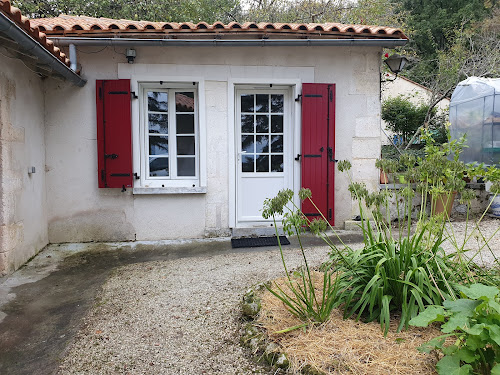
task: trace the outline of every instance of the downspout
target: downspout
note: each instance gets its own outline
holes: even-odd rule
[[[85,85],[87,81],[74,72],[55,56],[52,54],[37,41],[30,36],[25,32],[16,24],[0,11],[0,31],[10,37],[26,51],[38,58],[40,62],[49,66],[54,71],[75,85],[81,87]]]
[[[392,48],[405,45],[408,41],[405,39],[393,39],[389,38],[371,39],[249,39],[245,40],[237,39],[170,39],[166,38],[160,39],[120,38],[71,37],[49,37],[58,46],[78,45],[101,46],[160,46],[167,47],[180,46],[193,47],[212,46],[216,47],[223,46],[265,47],[266,46],[288,46],[292,47],[299,46],[369,46],[377,47]]]
[[[77,68],[77,60],[76,47],[74,44],[70,44],[69,47],[69,53],[70,65],[70,69],[74,72],[76,72]]]

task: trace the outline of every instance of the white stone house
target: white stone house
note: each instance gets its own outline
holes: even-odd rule
[[[330,223],[340,227],[356,211],[347,191],[347,179],[335,169],[335,160],[350,159],[355,178],[374,189],[378,186],[378,172],[373,163],[380,153],[380,66],[382,49],[404,45],[408,38],[397,28],[333,24],[207,24],[143,22],[66,16],[34,20],[24,19],[6,0],[0,0],[0,122],[1,140],[0,273],[10,273],[49,243],[178,239],[231,235],[233,228],[268,227],[272,224],[261,217],[263,199],[274,196],[280,189],[308,187]],[[302,208],[312,219],[319,214],[306,205]],[[53,61],[41,60],[49,55]]]

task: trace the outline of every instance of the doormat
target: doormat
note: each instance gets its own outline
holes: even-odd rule
[[[270,236],[268,237],[263,237],[241,238],[232,238],[231,240],[232,248],[258,247],[269,246],[278,246],[278,241],[276,236]],[[281,245],[289,245],[290,243],[286,236],[279,236]]]

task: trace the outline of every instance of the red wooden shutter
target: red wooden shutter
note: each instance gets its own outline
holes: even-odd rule
[[[132,187],[133,180],[132,171],[131,101],[130,88],[130,80],[124,79],[120,80],[96,80],[97,121],[98,168],[98,184],[99,188],[123,188]]]
[[[302,161],[301,165],[302,179],[302,187],[311,189],[312,198],[317,207],[326,218],[330,224],[334,225],[334,197],[335,149],[335,84],[316,84],[310,83],[302,85]],[[320,214],[307,199],[302,205],[302,212],[311,219],[322,218]]]

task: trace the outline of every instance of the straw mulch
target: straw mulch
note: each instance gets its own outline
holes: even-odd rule
[[[440,335],[440,331],[434,327],[424,328],[411,327],[406,331],[396,333],[398,321],[394,319],[387,337],[384,337],[379,323],[375,322],[368,323],[358,322],[351,319],[344,320],[340,310],[333,311],[330,320],[324,324],[307,328],[306,332],[301,329],[282,334],[274,333],[303,323],[289,313],[282,302],[266,290],[262,296],[262,306],[257,323],[265,329],[270,339],[279,344],[290,360],[292,373],[300,373],[303,368],[308,365],[327,374],[406,374],[435,374],[436,356],[420,353],[416,348],[432,338]],[[313,272],[313,279],[318,287],[322,285],[322,274],[318,272]],[[282,288],[286,288],[285,278],[275,280]],[[322,296],[320,291],[316,296]]]

